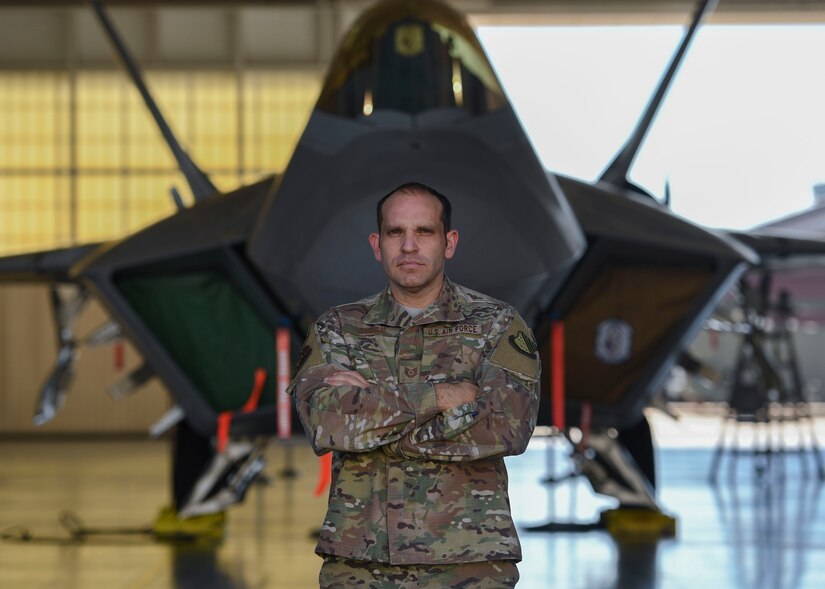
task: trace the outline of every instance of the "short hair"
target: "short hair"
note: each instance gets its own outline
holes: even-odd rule
[[[378,232],[380,233],[383,220],[382,208],[386,200],[398,193],[407,194],[424,193],[432,196],[439,200],[442,206],[441,219],[444,229],[445,235],[451,228],[451,219],[452,207],[448,198],[437,190],[425,184],[418,182],[407,182],[397,187],[385,195],[378,201],[376,209]]]

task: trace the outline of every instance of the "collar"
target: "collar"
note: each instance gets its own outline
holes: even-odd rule
[[[363,318],[363,323],[370,325],[381,325],[402,327],[439,322],[456,322],[465,318],[459,302],[460,295],[455,286],[445,274],[441,291],[437,299],[420,314],[414,318],[393,298],[389,285],[380,293],[373,307]]]

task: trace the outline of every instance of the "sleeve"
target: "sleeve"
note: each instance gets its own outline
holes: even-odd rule
[[[310,331],[299,358],[295,375],[287,390],[294,398],[301,421],[316,454],[320,455],[329,451],[366,452],[395,441],[419,423],[433,416],[437,411],[433,385],[429,383],[418,383],[400,386],[390,379],[378,379],[364,362],[353,361],[342,332],[340,319],[335,311],[331,311],[319,318]],[[370,387],[334,386],[323,383],[326,376],[341,370],[358,370],[370,383]],[[411,404],[408,399],[424,399],[423,403]]]
[[[533,334],[514,310],[506,310],[495,320],[489,340],[492,344],[482,357],[476,372],[476,384],[480,391],[475,402],[464,404],[438,414],[424,423],[403,434],[399,441],[384,447],[386,453],[410,458],[444,461],[465,461],[520,454],[525,451],[536,423],[539,401],[539,385],[540,367],[537,347]]]

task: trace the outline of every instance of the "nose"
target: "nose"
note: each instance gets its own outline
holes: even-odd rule
[[[401,248],[402,252],[407,253],[411,253],[417,251],[417,244],[414,233],[409,232],[405,234],[401,244]]]

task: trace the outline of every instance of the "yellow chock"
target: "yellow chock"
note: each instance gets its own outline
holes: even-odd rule
[[[227,517],[225,511],[186,518],[180,518],[175,510],[170,507],[163,507],[159,513],[153,525],[153,532],[158,539],[165,540],[181,540],[196,541],[219,542],[223,539]]]
[[[626,540],[644,540],[676,537],[676,518],[657,510],[642,508],[623,508],[619,508],[606,510],[601,513],[600,520],[604,527],[614,538]]]

